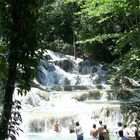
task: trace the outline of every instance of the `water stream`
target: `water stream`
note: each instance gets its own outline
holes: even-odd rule
[[[80,59],[75,60],[74,57],[62,54],[51,52],[53,51],[48,51],[44,55],[47,59],[50,58],[49,60],[42,60],[38,69],[38,75],[34,82],[40,86],[40,88],[32,87],[30,92],[26,96],[22,97],[18,96],[15,92],[15,97],[21,101],[22,105],[22,109],[21,113],[23,118],[23,122],[21,128],[25,131],[19,136],[18,140],[54,140],[72,140],[76,139],[76,134],[69,134],[68,127],[71,119],[78,120],[83,128],[85,140],[91,139],[93,138],[89,136],[89,132],[92,127],[93,123],[98,124],[98,121],[101,120],[107,125],[110,131],[111,136],[111,140],[115,140],[115,137],[113,135],[117,126],[117,122],[122,121],[120,122],[130,123],[135,120],[136,113],[130,115],[125,105],[130,105],[136,102],[139,102],[139,90],[132,90],[133,96],[129,97],[125,100],[120,96],[116,94],[116,89],[111,89],[110,85],[107,82],[107,77],[111,71],[105,65],[97,63],[92,63],[89,61],[84,61]],[[52,129],[53,124],[56,119],[59,120],[60,124],[62,127],[62,132],[59,134],[54,133]],[[125,96],[129,94],[127,92],[123,92]],[[125,107],[126,110],[121,109]]]

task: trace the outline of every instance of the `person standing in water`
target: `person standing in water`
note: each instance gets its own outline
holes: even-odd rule
[[[131,133],[131,137],[137,139],[135,140],[139,140],[138,137],[138,128],[136,122],[132,122]]]
[[[74,133],[75,131],[75,126],[74,119],[72,119],[69,125],[69,131],[70,133]]]
[[[53,130],[58,133],[62,132],[61,131],[61,127],[58,121],[59,120],[56,120],[53,125]]]
[[[106,125],[104,125],[104,128],[102,132],[103,134],[104,140],[110,140],[109,134],[109,130],[108,130]]]
[[[121,131],[122,130],[123,132],[123,126],[121,122],[119,122],[117,123],[118,127],[116,131],[117,139],[119,136],[119,131]]]
[[[126,124],[124,124],[123,127],[123,132],[124,136],[125,136],[129,138],[130,132],[130,130]]]
[[[82,127],[80,126],[79,122],[76,122],[76,126],[75,131],[77,136],[77,140],[83,140],[84,139]]]
[[[94,137],[93,138],[93,140],[97,140],[98,133],[98,129],[96,128],[96,124],[93,124],[93,127],[91,131],[90,129],[90,136]]]
[[[119,136],[118,140],[129,140],[129,138],[124,136],[123,134],[123,130],[121,130],[118,132]]]
[[[98,132],[99,134],[98,138],[99,136],[98,140],[104,140],[103,133],[103,129],[104,129],[101,119],[99,122]]]

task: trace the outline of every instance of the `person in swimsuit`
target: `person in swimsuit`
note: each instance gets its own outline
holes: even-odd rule
[[[109,130],[107,129],[107,125],[104,125],[104,128],[102,132],[103,134],[104,140],[110,140],[109,134]]]
[[[96,124],[93,124],[93,127],[91,131],[90,129],[90,136],[94,137],[93,138],[93,140],[97,140],[98,133],[98,129],[96,128]]]
[[[56,120],[53,125],[53,130],[58,133],[62,132],[61,131],[61,127],[58,121],[59,120]]]
[[[99,136],[98,140],[104,140],[104,137],[102,132],[104,128],[101,120],[100,119],[99,124],[98,130]]]

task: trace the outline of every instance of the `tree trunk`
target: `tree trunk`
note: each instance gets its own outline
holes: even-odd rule
[[[16,19],[16,9],[15,11],[13,7],[13,13],[11,13],[13,21],[13,31],[11,36],[10,37],[10,43],[8,47],[9,47],[8,66],[8,74],[7,81],[5,87],[5,91],[3,103],[3,108],[2,115],[0,123],[0,140],[4,140],[8,138],[9,134],[9,121],[11,117],[12,105],[13,101],[13,97],[15,86],[16,77],[17,61],[18,61],[17,58],[18,55],[17,50],[18,40],[18,36],[14,35],[19,32],[20,27],[21,26],[16,24],[20,23],[18,21],[19,18]]]
[[[13,98],[13,96],[15,87],[15,83],[19,80],[16,78],[20,75],[17,74],[20,73],[20,69],[18,72],[19,64],[21,64],[24,68],[25,66],[25,71],[29,69],[29,64],[26,66],[25,62],[21,62],[26,58],[28,60],[27,58],[30,58],[31,62],[29,60],[30,64],[35,63],[33,59],[36,48],[37,50],[36,32],[35,28],[36,23],[37,9],[36,0],[22,0],[24,1],[17,0],[8,1],[7,2],[11,7],[9,11],[8,10],[10,17],[10,26],[7,27],[8,40],[8,44],[7,48],[9,49],[8,60],[8,71],[7,82],[5,88],[4,100],[3,103],[4,103],[3,107],[2,116],[0,122],[0,140],[4,140],[8,138],[9,136],[10,129],[9,128],[10,124],[9,121],[11,117]],[[26,82],[29,82],[30,78],[30,77],[26,79],[22,79]],[[30,87],[26,87],[27,85],[25,87],[24,83],[19,83],[22,85],[23,84],[26,91],[26,88],[30,89],[28,88]],[[25,72],[25,77],[26,77],[31,74],[26,73],[29,74],[27,76],[26,74]],[[20,77],[21,79],[24,78],[24,77]],[[12,30],[11,28],[12,25]],[[18,63],[18,68],[17,66]]]
[[[11,53],[10,52],[9,61],[11,61],[9,64],[8,78],[7,81],[5,90],[4,101],[2,116],[0,126],[0,140],[6,140],[4,139],[8,138],[8,126],[11,115],[12,105],[12,99],[14,91],[15,80],[16,74],[16,65],[15,61],[14,63],[10,63],[12,62],[11,59],[12,61],[14,57],[12,56],[15,54]]]

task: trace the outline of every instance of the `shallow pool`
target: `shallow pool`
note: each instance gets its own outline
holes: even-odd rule
[[[27,135],[23,135],[18,138],[18,140],[76,140],[76,135],[74,134],[65,135],[61,134],[55,134],[51,135],[43,134],[25,134]],[[84,140],[92,140],[92,137],[88,136],[90,137],[87,136],[84,136]],[[115,136],[114,135],[110,135],[110,140],[117,140]]]

